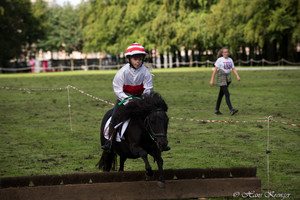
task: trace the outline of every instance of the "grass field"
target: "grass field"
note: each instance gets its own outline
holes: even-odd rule
[[[95,166],[101,154],[99,140],[100,122],[105,112],[113,106],[96,100],[82,94],[70,88],[70,97],[72,114],[73,132],[70,131],[67,91],[25,91],[0,89],[0,177],[52,174],[60,174],[94,172],[99,172]],[[164,97],[169,107],[168,116],[173,117],[180,117],[207,120],[221,120],[238,121],[265,120],[267,116],[273,116],[274,120],[300,124],[300,71],[239,71],[241,82],[237,82],[235,76],[229,88],[233,107],[240,110],[236,115],[231,117],[224,98],[221,107],[222,116],[214,116],[214,110],[219,88],[209,86],[212,70],[197,68],[182,68],[180,69],[164,69],[152,71],[155,90]],[[258,175],[262,180],[262,189],[267,189],[266,159],[267,123],[202,123],[172,119],[169,124],[168,139],[172,150],[163,153],[164,165],[165,169],[220,167],[254,166],[258,168]],[[300,198],[300,128],[278,123],[271,122],[270,131],[270,189],[278,193],[291,193],[291,199]],[[116,101],[112,88],[112,80],[116,71],[99,71],[97,72],[72,72],[33,74],[0,75],[0,86],[23,88],[60,88],[72,85],[88,93],[111,102]],[[141,159],[126,161],[125,170],[144,170],[144,165]],[[156,163],[152,163],[152,168],[157,169]]]

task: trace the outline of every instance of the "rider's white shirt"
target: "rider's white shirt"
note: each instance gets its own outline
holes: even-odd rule
[[[130,95],[141,94],[146,94],[144,93],[150,94],[153,89],[152,75],[151,74],[149,70],[143,65],[139,68],[135,70],[132,66],[131,68],[129,63],[125,65],[116,73],[116,74],[113,80],[113,87],[116,97],[120,100],[122,100],[126,98]]]

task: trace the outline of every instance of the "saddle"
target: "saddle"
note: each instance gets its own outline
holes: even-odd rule
[[[120,142],[122,141],[120,140],[125,140],[124,135],[125,132],[129,124],[130,120],[130,119],[127,120],[118,124],[115,128],[118,128],[118,130],[116,134],[115,141]],[[105,139],[109,139],[109,125],[111,120],[111,116],[107,121],[104,128],[104,135]]]

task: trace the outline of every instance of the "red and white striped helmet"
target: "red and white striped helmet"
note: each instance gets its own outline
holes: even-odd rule
[[[126,51],[125,56],[126,57],[134,55],[144,55],[146,56],[147,54],[143,46],[137,43],[134,43],[132,44],[128,47]]]

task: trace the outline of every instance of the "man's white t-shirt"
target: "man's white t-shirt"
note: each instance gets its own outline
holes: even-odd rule
[[[225,71],[223,72],[227,74],[230,73],[231,69],[234,68],[234,63],[233,61],[229,56],[226,60],[224,57],[220,57],[220,59],[219,57],[215,63],[215,66],[219,69]]]

